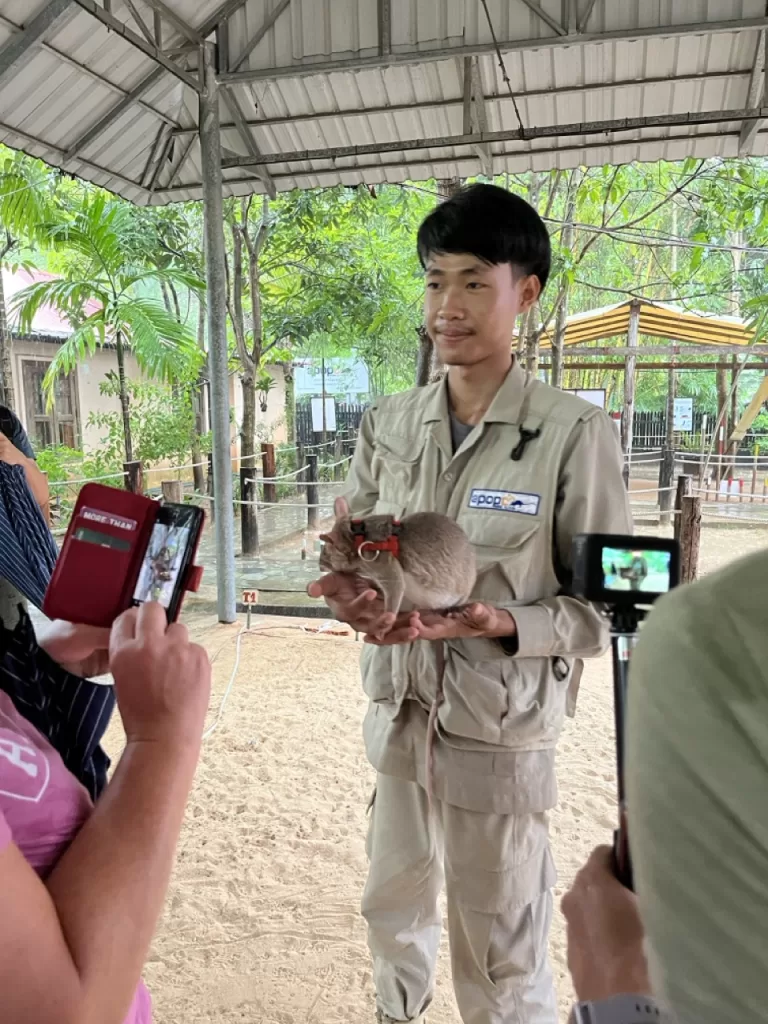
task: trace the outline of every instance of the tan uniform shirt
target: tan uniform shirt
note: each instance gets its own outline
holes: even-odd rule
[[[518,654],[509,656],[495,639],[463,639],[447,643],[444,689],[434,753],[433,785],[436,798],[470,810],[514,814],[544,810],[555,805],[554,748],[565,717],[568,692],[575,699],[582,658],[601,655],[610,641],[605,622],[592,606],[567,594],[573,536],[582,532],[631,533],[632,524],[616,428],[602,409],[529,378],[516,362],[484,417],[454,454],[451,446],[447,381],[378,399],[364,417],[345,492],[353,514],[439,512],[456,520],[476,548],[479,576],[471,598],[510,610],[518,624]],[[436,693],[437,665],[435,645],[421,642],[391,647],[366,646],[362,659],[363,685],[371,702],[363,729],[368,757],[378,771],[414,781],[425,781],[426,716]],[[537,434],[517,457],[522,427]]]

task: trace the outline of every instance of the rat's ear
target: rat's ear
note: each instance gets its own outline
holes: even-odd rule
[[[342,497],[337,497],[334,502],[334,514],[337,520],[347,517],[350,511],[347,501]]]

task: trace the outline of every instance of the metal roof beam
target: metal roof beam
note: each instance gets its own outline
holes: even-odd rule
[[[162,125],[158,131],[141,179],[141,183],[142,187],[146,188],[151,177],[152,172],[154,168],[157,156],[163,141],[165,125]]]
[[[324,121],[324,120],[406,112],[411,113],[416,109],[412,104],[393,104],[381,107],[353,108],[289,116],[274,117],[245,122],[250,129],[280,125]],[[606,83],[538,90],[516,93],[517,102],[542,97],[552,97],[597,92],[603,93],[610,90],[637,85],[637,78]],[[680,83],[746,79],[749,75],[749,71],[725,71],[696,73],[674,77],[647,78],[643,80],[643,86],[658,84],[672,87]],[[418,110],[443,110],[462,106],[464,97],[451,97],[444,99],[419,103]],[[483,95],[486,106],[490,102],[512,102],[508,93]],[[197,128],[178,128],[174,133],[178,138],[197,134]],[[222,130],[233,130],[236,126],[231,123],[223,123]]]
[[[380,55],[387,55],[391,53],[392,20],[391,19],[391,0],[377,0],[379,51]]]
[[[377,69],[394,65],[427,64],[457,58],[497,53],[494,42],[481,43],[378,55],[363,56],[316,62],[307,62],[273,68],[248,69],[219,76],[220,81],[230,84],[272,80],[281,78],[304,77],[328,73]],[[549,49],[588,43],[624,41],[628,42],[659,38],[674,38],[696,34],[713,35],[725,32],[741,32],[768,29],[768,16],[750,19],[657,26],[598,33],[500,41],[498,45],[502,53]]]
[[[14,135],[29,145],[37,146],[56,154],[58,159],[66,160],[67,156],[64,150],[50,142],[38,138],[16,127],[0,123],[0,132],[9,135]],[[118,172],[106,168],[88,159],[78,158],[79,162],[100,174],[119,181],[124,185],[130,188],[146,192],[139,183],[127,178]],[[47,157],[41,158],[50,163]],[[76,172],[67,172],[69,173],[76,174]]]
[[[66,153],[68,159],[74,158],[85,148],[105,131],[129,109],[138,101],[141,96],[158,82],[165,72],[164,67],[156,67],[135,89],[130,92],[92,127],[76,140]]]
[[[130,29],[121,21],[101,7],[93,0],[75,0],[76,3],[97,20],[123,38],[133,46],[196,92],[200,93],[202,87],[198,79],[184,71],[172,60],[165,55],[153,42],[149,43]]]
[[[235,123],[239,136],[250,153],[249,166],[253,166],[263,182],[271,199],[276,197],[276,189],[269,172],[263,163],[260,151],[250,131],[246,125],[245,120],[236,97],[228,87],[222,87],[221,96]]]
[[[197,132],[189,141],[186,146],[182,147],[175,165],[172,168],[167,187],[167,189],[172,189],[176,179],[181,172],[191,154],[192,149],[199,137]]]
[[[76,60],[47,42],[39,42],[38,47],[79,72],[121,96],[126,96],[129,92],[102,75]],[[139,100],[138,105],[161,120],[173,125],[179,130],[178,121],[151,105]],[[0,15],[0,23],[12,32],[16,34],[23,32],[22,27],[4,16]]]
[[[76,13],[72,0],[50,0],[50,2],[0,49],[0,87],[19,71],[28,58],[31,50],[42,43],[44,36]]]
[[[754,110],[732,110],[693,112],[557,125],[548,125],[539,127],[418,139],[302,150],[290,152],[262,154],[260,160],[265,164],[300,163],[320,160],[350,158],[367,155],[407,152],[454,147],[488,145],[510,141],[530,141],[534,139],[624,132],[652,128],[703,125],[768,117],[768,107]],[[233,162],[225,162],[225,168],[248,167],[254,162],[251,158],[243,157]]]
[[[90,129],[77,139],[67,152],[67,158],[72,158],[104,132],[130,108],[145,92],[156,84],[164,73],[164,67],[157,67],[117,104]],[[197,30],[204,40],[215,30],[218,24],[243,6],[246,0],[228,0]]]
[[[577,31],[579,34],[584,33],[594,8],[596,4],[596,0],[588,0],[586,8],[580,20],[577,25]]]
[[[173,10],[164,3],[163,0],[143,0],[157,14],[161,20],[164,20],[173,26],[192,43],[200,44],[204,41],[201,35]]]
[[[464,132],[482,134],[487,133],[487,119],[478,60],[477,58],[464,58]],[[482,173],[489,178],[493,175],[493,160],[489,145],[482,143],[473,147],[480,162]]]
[[[208,20],[205,24],[199,31],[206,38],[216,29],[221,22],[228,19],[238,11],[245,6],[248,0],[227,0]]]
[[[265,19],[259,28],[247,43],[231,70],[233,72],[237,72],[247,60],[251,54],[282,14],[290,5],[290,0],[280,0],[277,6]]]
[[[541,6],[537,0],[523,0],[521,1],[558,35],[565,37],[568,33],[564,26],[555,18],[548,14]]]
[[[162,172],[170,154],[174,141],[173,136],[166,126],[164,130],[164,137],[155,168],[149,186],[150,191],[154,192],[157,188]]]
[[[748,109],[755,109],[765,101],[766,91],[766,76],[768,72],[768,65],[766,61],[766,30],[759,34],[750,80],[747,103]],[[739,157],[750,156],[761,124],[760,120],[752,120],[742,125],[739,141]]]
[[[466,157],[451,156],[412,161],[402,160],[363,164],[341,167],[327,167],[319,169],[296,170],[271,174],[275,183],[290,182],[289,187],[293,188],[297,179],[338,177],[355,173],[361,176],[369,172],[378,173],[395,169],[401,176],[401,180],[415,180],[407,173],[411,170],[423,171],[425,167],[433,169],[445,167],[450,170],[456,167],[457,163],[465,161]],[[540,158],[556,155],[560,159],[571,156],[581,160],[583,153],[604,148],[607,144],[603,141],[532,150],[506,151],[494,154],[497,164],[510,158],[534,156]],[[729,137],[737,138],[736,133],[725,133],[721,130],[696,134],[696,141],[712,140],[719,141]],[[247,177],[224,178],[225,186],[262,184],[261,180]],[[201,188],[199,181],[170,189],[159,190],[169,196],[173,193],[195,191]],[[672,136],[657,140],[666,144],[691,141],[691,136]],[[642,140],[628,140],[626,145],[642,145]]]
[[[134,21],[142,33],[149,44],[154,47],[158,45],[155,37],[149,27],[144,20],[132,0],[123,0],[130,13]]]
[[[578,0],[563,0],[564,9],[563,14],[563,20],[567,29],[568,34],[573,34],[577,32],[578,28]]]

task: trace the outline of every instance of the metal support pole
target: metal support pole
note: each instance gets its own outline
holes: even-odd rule
[[[312,529],[316,527],[319,516],[318,506],[319,502],[318,477],[318,455],[312,454],[307,457],[307,464],[304,475],[306,481],[307,513],[307,518],[308,528]]]
[[[225,254],[218,85],[216,80],[214,49],[205,44],[201,49],[201,69],[203,88],[200,97],[200,135],[205,224],[205,237],[209,355],[211,374],[210,393],[213,440],[214,498],[216,544],[218,615],[221,622],[230,623],[236,621],[233,497],[230,451],[230,418],[228,348],[226,325],[227,307]]]

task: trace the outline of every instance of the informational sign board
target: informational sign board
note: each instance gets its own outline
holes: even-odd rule
[[[676,398],[674,402],[673,427],[675,431],[688,432],[693,432],[693,398]]]
[[[311,402],[312,418],[312,428],[314,432],[322,432],[324,428],[323,419],[323,403],[322,398],[312,398]],[[335,399],[331,397],[326,397],[325,402],[325,430],[328,432],[335,432],[337,428],[336,425],[336,406]]]
[[[575,395],[605,410],[606,400],[606,389],[562,389],[565,391]]]
[[[322,396],[324,390],[326,395],[342,396],[364,394],[369,394],[370,390],[369,374],[366,365],[360,361],[340,358],[329,358],[324,361],[324,389],[323,385],[323,362],[319,359],[301,359],[294,364],[294,389],[296,398]]]

